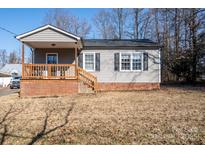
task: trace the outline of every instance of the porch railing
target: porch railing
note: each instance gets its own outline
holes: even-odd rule
[[[77,78],[76,67],[75,69],[75,64],[24,64],[24,72],[23,79],[75,79]]]
[[[97,86],[97,78],[93,75],[90,73],[79,67],[78,68],[78,79],[82,81],[86,84],[92,88],[93,88],[94,91],[97,91],[98,87]]]

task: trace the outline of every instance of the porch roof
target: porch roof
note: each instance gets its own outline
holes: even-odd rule
[[[82,48],[82,45],[81,38],[73,34],[63,30],[51,25],[46,25],[41,27],[25,33],[16,36],[17,39],[22,42],[33,48],[72,48],[77,46],[77,48]]]

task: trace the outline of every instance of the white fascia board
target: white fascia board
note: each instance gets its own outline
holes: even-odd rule
[[[69,36],[74,38],[78,40],[80,40],[80,37],[78,37],[74,35],[60,29],[50,25],[45,25],[47,26],[44,26],[29,32],[16,36],[16,37],[19,41],[20,39],[29,35],[31,35],[40,31],[44,30],[48,28],[50,28],[54,30]]]

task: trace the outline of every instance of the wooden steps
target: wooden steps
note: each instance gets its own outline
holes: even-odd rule
[[[86,84],[82,81],[79,81],[78,84],[78,89],[79,93],[95,93],[93,89],[94,88],[92,88]]]
[[[97,78],[93,75],[90,73],[79,67],[78,68],[77,72],[78,70],[79,89],[79,92],[82,93],[92,93],[97,92]]]

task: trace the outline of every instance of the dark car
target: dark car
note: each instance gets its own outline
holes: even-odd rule
[[[11,81],[10,82],[10,89],[16,88],[20,88],[20,83],[21,77],[19,76],[15,76],[17,77],[12,77]]]

